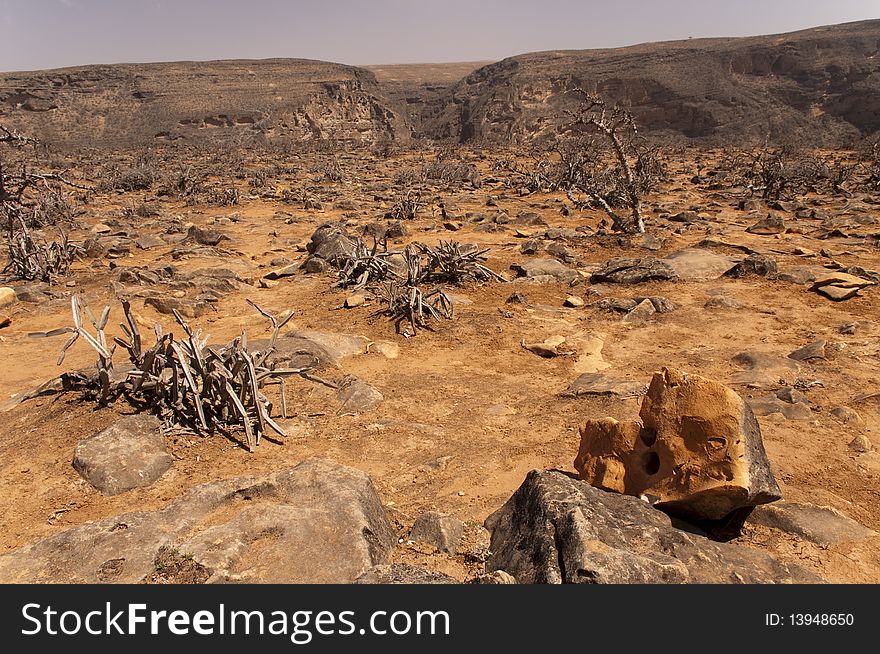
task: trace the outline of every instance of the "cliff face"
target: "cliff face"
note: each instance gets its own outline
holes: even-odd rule
[[[404,115],[384,95],[372,72],[353,67],[306,60],[262,60],[95,66],[28,73],[0,73],[0,119],[54,144],[114,147],[183,139],[194,142],[235,143],[261,134],[274,139],[301,140],[335,138],[359,144],[390,138],[405,139],[409,134]]]
[[[443,101],[445,108],[425,129],[433,134],[466,142],[524,142],[557,129],[565,107],[575,105],[578,95],[565,92],[575,87],[600,93],[631,108],[643,130],[692,139],[739,142],[797,134],[817,144],[835,144],[880,129],[880,21],[866,21],[773,36],[730,39],[708,39],[648,44],[619,49],[547,52],[517,56],[477,70],[452,88]]]

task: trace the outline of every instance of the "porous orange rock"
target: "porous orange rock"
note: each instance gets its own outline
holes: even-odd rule
[[[654,375],[640,410],[641,421],[587,420],[580,429],[581,443],[575,466],[582,479],[599,488],[636,496],[647,495],[668,512],[699,520],[721,520],[736,510],[778,500],[781,496],[764,449],[759,425],[748,405],[732,390],[713,380],[667,368]]]

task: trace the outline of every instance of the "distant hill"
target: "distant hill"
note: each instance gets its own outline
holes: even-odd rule
[[[598,92],[632,108],[643,131],[671,138],[722,144],[797,137],[816,145],[836,146],[880,130],[880,19],[760,37],[703,39],[647,44],[615,49],[541,52],[517,56],[484,66],[479,63],[388,65],[362,68],[308,60],[289,59],[88,66],[37,72],[0,73],[0,120],[55,145],[115,147],[178,141],[232,145],[266,137],[274,141],[337,138],[357,145],[389,140],[408,142],[412,136],[474,144],[502,144],[526,142],[558,130],[566,108],[578,101],[568,90],[577,87]]]
[[[0,119],[33,133],[50,143],[99,146],[140,145],[177,139],[216,143],[239,142],[264,134],[274,139],[323,139],[332,137],[359,143],[370,143],[383,138],[408,139],[405,113],[385,97],[373,73],[361,68],[309,60],[279,59],[87,66],[35,72],[0,74]]]
[[[616,49],[544,52],[516,56],[482,68],[465,77],[441,99],[444,109],[423,129],[437,137],[452,138],[462,142],[507,142],[527,140],[556,128],[562,109],[577,98],[564,92],[574,87],[598,92],[631,107],[643,129],[683,138],[733,142],[800,135],[815,143],[834,144],[880,130],[880,19],[770,36],[691,40],[646,44]]]

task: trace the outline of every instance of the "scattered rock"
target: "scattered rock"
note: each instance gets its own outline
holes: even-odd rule
[[[780,216],[769,214],[767,216],[746,229],[747,232],[760,235],[772,235],[784,233],[787,227],[783,218]]]
[[[721,521],[740,509],[778,500],[781,496],[764,450],[760,429],[752,411],[735,392],[715,381],[667,368],[654,375],[640,410],[641,422],[619,422],[611,418],[587,420],[581,428],[581,445],[574,465],[582,479],[599,488],[635,496],[645,495],[656,499],[656,506],[672,514],[696,521]]]
[[[799,402],[794,403],[786,401],[774,396],[768,397],[748,399],[749,406],[755,415],[762,416],[766,416],[778,413],[788,420],[809,420],[813,418],[813,415],[809,405]]]
[[[311,343],[327,356],[335,366],[343,359],[351,356],[365,354],[369,343],[368,339],[362,336],[341,333],[323,332],[312,330],[294,330],[284,335],[283,339],[279,339],[279,346],[283,340],[288,338]],[[286,348],[289,344],[281,346]]]
[[[138,248],[144,250],[149,250],[157,247],[161,247],[166,245],[165,241],[158,237],[153,235],[145,235],[136,239],[135,243]]]
[[[155,572],[155,560],[164,546],[185,554],[209,573],[207,582],[264,583],[351,583],[367,569],[387,562],[397,539],[374,486],[366,473],[322,459],[308,459],[295,467],[269,474],[216,481],[194,487],[157,512],[135,511],[72,528],[0,556],[0,583],[94,583],[110,581],[116,583],[139,583]]]
[[[825,339],[819,339],[794,351],[788,355],[790,358],[799,361],[805,361],[815,359],[826,359],[826,354],[825,350],[827,342]]]
[[[73,466],[79,474],[97,489],[108,495],[114,495],[136,488],[149,486],[162,476],[172,465],[173,457],[167,453],[160,421],[155,417],[144,413],[122,418],[109,427],[88,438],[79,441],[74,451]]]
[[[842,406],[831,409],[831,415],[837,420],[845,424],[850,424],[859,427],[864,427],[864,421],[859,413],[850,407]]]
[[[326,270],[328,265],[353,254],[357,245],[357,238],[349,234],[342,223],[324,223],[315,230],[306,246],[307,251],[310,255],[304,265],[305,272],[320,272],[319,268]]]
[[[216,246],[221,242],[225,240],[231,240],[230,237],[222,233],[217,230],[201,228],[195,225],[191,225],[183,242],[184,243],[196,243],[200,245],[211,246]]]
[[[651,251],[656,251],[662,248],[663,244],[662,240],[650,234],[648,234],[643,237],[639,243],[639,247]]]
[[[772,256],[754,253],[748,256],[729,270],[723,274],[727,277],[740,278],[750,276],[755,276],[766,277],[772,279],[776,277],[778,273],[778,269],[776,261]]]
[[[480,584],[507,585],[517,584],[517,581],[513,576],[502,570],[495,570],[495,571],[479,575],[470,583]]]
[[[567,296],[564,302],[564,306],[572,308],[578,308],[584,306],[584,301],[582,298],[575,296]]]
[[[861,540],[877,534],[869,529],[834,509],[829,507],[789,502],[780,502],[776,504],[756,507],[746,522],[773,528],[796,536],[801,539],[826,547],[842,543]]]
[[[349,309],[361,306],[365,304],[367,300],[366,296],[359,294],[354,294],[347,297],[344,302],[344,307]]]
[[[366,412],[379,406],[384,400],[383,395],[375,388],[359,378],[349,375],[339,382],[337,394],[337,399],[343,404],[336,415],[352,415]]]
[[[459,584],[458,580],[444,573],[431,571],[419,566],[403,563],[396,563],[376,566],[366,571],[355,580],[355,584],[392,584],[396,585],[405,584]]]
[[[639,303],[628,313],[622,318],[623,322],[632,323],[643,323],[650,319],[657,312],[654,305],[651,300],[646,298]]]
[[[705,302],[704,308],[712,310],[719,309],[742,309],[742,304],[735,299],[722,295],[716,295]]]
[[[509,296],[506,300],[506,304],[513,304],[528,305],[528,301],[527,297],[523,294],[519,292],[515,292]]]
[[[650,257],[633,259],[616,257],[609,260],[598,270],[592,274],[590,281],[595,284],[604,282],[626,284],[632,284],[655,280],[669,280],[677,278],[674,270],[666,261]]]
[[[848,445],[849,448],[854,451],[860,453],[866,453],[874,450],[873,443],[864,434],[857,434]]]
[[[835,301],[840,301],[852,298],[862,289],[876,284],[875,282],[866,280],[851,274],[839,272],[834,272],[818,276],[812,284],[811,289]]]
[[[799,403],[808,404],[809,400],[805,394],[789,386],[779,389],[776,393],[776,397],[781,400],[788,403],[793,404]]]
[[[733,357],[732,362],[744,370],[730,376],[730,383],[747,385],[758,388],[764,388],[775,387],[795,379],[800,369],[798,363],[792,359],[756,351],[747,351],[739,353]]]
[[[453,517],[436,512],[431,511],[422,514],[416,520],[409,534],[411,540],[432,545],[442,552],[455,554],[463,536],[464,526],[461,521]]]
[[[562,397],[576,397],[584,395],[607,395],[621,398],[636,397],[646,394],[647,385],[641,382],[632,381],[616,378],[600,373],[583,373],[569,385],[567,389],[562,393]]]
[[[0,287],[0,308],[4,308],[10,306],[16,302],[17,298],[15,290],[9,287]]]
[[[198,318],[208,313],[211,309],[210,304],[200,301],[190,301],[162,296],[155,296],[144,299],[144,305],[152,307],[162,314],[172,315],[175,310],[186,318]]]
[[[544,358],[552,358],[562,355],[570,354],[574,351],[570,349],[560,349],[560,346],[566,342],[565,337],[559,336],[552,336],[539,343],[526,343],[524,339],[521,342],[521,347]]]
[[[684,281],[707,281],[719,278],[738,261],[731,257],[718,254],[709,250],[700,248],[690,248],[670,254],[662,260],[675,272],[676,277]]]
[[[519,277],[534,278],[548,276],[552,277],[559,281],[569,283],[578,278],[577,271],[570,268],[558,260],[553,258],[537,258],[521,263],[514,264],[510,267]]]
[[[787,565],[756,549],[743,545],[713,542],[703,537],[674,528],[669,517],[638,498],[604,491],[557,471],[532,471],[505,505],[486,520],[486,526],[491,532],[490,555],[486,565],[487,572],[502,570],[514,576],[519,583],[762,583],[821,582],[820,578],[796,566]]]
[[[276,268],[270,271],[264,275],[263,279],[272,281],[274,280],[278,280],[295,275],[300,266],[296,263],[291,264]]]

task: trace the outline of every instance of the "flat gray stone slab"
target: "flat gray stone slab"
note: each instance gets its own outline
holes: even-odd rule
[[[166,452],[164,438],[159,419],[146,413],[122,418],[106,429],[78,443],[74,451],[73,466],[81,476],[97,489],[109,495],[115,495],[134,488],[149,486],[162,476],[172,465],[173,457]]]
[[[0,556],[0,583],[139,583],[156,572],[156,557],[167,547],[206,569],[207,583],[350,583],[371,567],[387,563],[397,538],[370,478],[363,472],[323,459],[309,459],[294,467],[268,474],[216,481],[194,487],[157,512],[135,511],[72,528]]]

